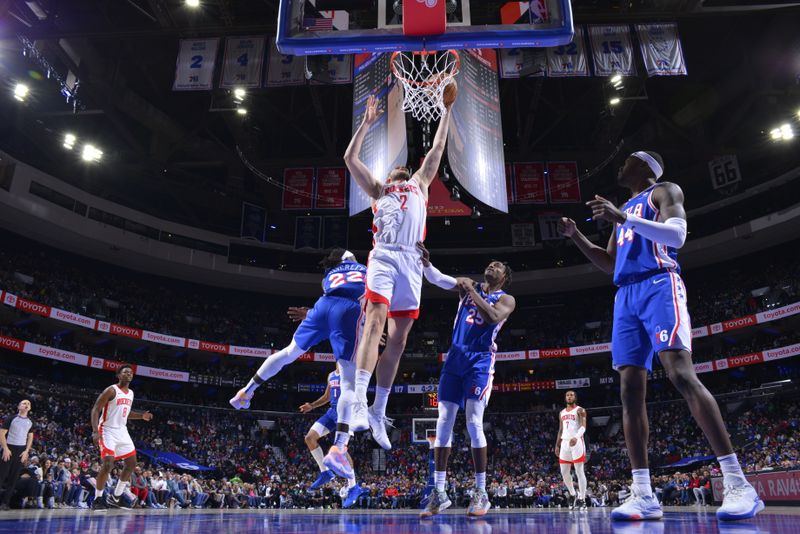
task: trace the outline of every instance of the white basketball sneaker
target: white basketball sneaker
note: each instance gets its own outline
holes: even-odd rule
[[[229,402],[236,410],[243,409],[248,409],[250,406],[250,402],[253,397],[253,393],[248,393],[245,387],[238,391],[234,397],[229,400]]]
[[[636,490],[632,488],[631,496],[620,506],[612,510],[611,515],[611,520],[631,521],[635,521],[659,519],[663,518],[663,512],[661,507],[654,495],[644,496],[638,494]]]
[[[369,425],[374,439],[383,449],[390,450],[392,446],[387,433],[386,426],[392,426],[393,420],[388,418],[374,410],[374,407],[370,407],[367,412]]]
[[[349,427],[351,432],[357,432],[364,431],[370,428],[368,417],[368,409],[366,400],[361,400],[359,399],[354,402],[352,412],[350,425]]]
[[[756,491],[748,482],[743,484],[735,485],[726,484],[724,487],[723,503],[716,513],[718,520],[725,521],[732,521],[751,518],[760,512],[765,508],[764,502],[761,500]]]

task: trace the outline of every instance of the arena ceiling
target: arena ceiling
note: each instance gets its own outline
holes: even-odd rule
[[[248,115],[243,119],[232,112],[232,96],[228,91],[172,92],[178,38],[274,33],[278,2],[269,0],[202,0],[202,9],[188,10],[182,0],[0,0],[1,71],[6,82],[27,77],[35,92],[25,105],[0,96],[0,121],[13,127],[1,129],[0,146],[13,154],[95,194],[168,219],[233,234],[237,232],[242,199],[266,205],[277,230],[272,238],[291,243],[293,214],[280,213],[280,191],[261,182],[244,167],[235,151],[237,145],[258,156],[259,167],[279,178],[285,166],[339,164],[351,134],[352,86],[309,86],[252,91],[247,98]],[[796,153],[769,142],[764,132],[800,105],[800,2],[725,0],[573,0],[576,23],[658,21],[678,21],[690,76],[649,80],[642,76],[626,82],[626,105],[612,111],[607,105],[607,81],[601,78],[501,80],[502,112],[507,161],[565,158],[575,159],[589,169],[603,161],[623,138],[632,147],[650,147],[663,153],[669,167],[685,177],[696,173],[707,188],[707,160],[715,154],[736,152],[743,168],[776,173],[796,161]],[[90,169],[60,147],[65,130],[95,141],[105,152],[103,164]],[[79,78],[78,107],[65,101],[53,74],[65,75],[69,69]],[[584,190],[608,192],[614,183],[611,167],[583,184]],[[23,37],[35,45],[52,69],[50,80],[41,62],[23,54]],[[472,23],[490,20],[502,2],[487,2]],[[421,133],[410,127],[411,159],[418,155]],[[508,226],[509,216],[484,215],[485,220]],[[512,210],[511,220],[522,220],[533,213]]]

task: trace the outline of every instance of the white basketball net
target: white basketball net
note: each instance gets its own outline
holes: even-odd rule
[[[395,52],[391,59],[392,70],[397,78],[402,84],[404,89],[403,112],[410,112],[417,120],[429,122],[438,120],[446,111],[443,101],[444,90],[457,73],[459,66],[458,52],[452,50],[440,52]]]

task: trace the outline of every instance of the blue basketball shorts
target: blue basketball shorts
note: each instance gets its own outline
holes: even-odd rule
[[[298,327],[294,335],[294,340],[297,346],[304,350],[308,350],[326,339],[330,341],[336,360],[353,361],[364,321],[361,302],[341,297],[331,296],[323,296],[318,300]]]
[[[336,407],[331,407],[316,421],[311,429],[316,431],[320,437],[336,431],[337,421],[338,416]]]
[[[612,362],[614,370],[629,365],[652,370],[653,357],[663,351],[670,350],[686,350],[691,352],[691,325],[687,305],[687,298],[685,286],[679,274],[672,272],[661,273],[633,284],[621,286],[615,295],[612,340]]]
[[[438,401],[446,401],[454,403],[463,409],[466,400],[471,399],[478,400],[488,404],[493,382],[495,357],[494,353],[489,351],[474,351],[464,350],[464,347],[453,345],[448,352],[441,374],[438,391]]]

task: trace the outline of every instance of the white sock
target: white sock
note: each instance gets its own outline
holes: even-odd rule
[[[116,497],[120,497],[123,493],[127,485],[127,482],[123,482],[122,480],[118,480],[117,484],[115,487],[114,492],[114,496]]]
[[[742,485],[748,483],[740,466],[736,453],[733,453],[728,455],[718,457],[717,459],[720,465],[723,475],[723,480],[724,484]]]
[[[316,448],[310,451],[312,456],[316,462],[321,472],[327,471],[328,469],[323,463],[324,454],[321,447],[317,446]]]
[[[652,496],[652,490],[649,469],[632,469],[633,484],[633,488],[635,488],[637,493],[642,496]]]
[[[356,486],[356,481],[355,477],[351,478],[348,478],[347,481],[348,489]]]
[[[372,407],[373,407],[373,411],[379,415],[385,415],[386,411],[386,407],[388,402],[388,398],[392,388],[387,388],[376,385],[376,389],[375,396]]]
[[[446,471],[434,471],[434,480],[436,488],[438,492],[445,492],[446,476]]]
[[[96,487],[95,492],[95,498],[101,498],[103,495],[103,490],[101,489],[97,489]]]
[[[476,487],[480,490],[485,491],[486,487],[486,473],[482,472],[478,473],[476,471],[475,476],[475,483]]]
[[[363,369],[356,369],[355,386],[356,402],[365,401],[367,396],[367,391],[372,374],[371,372]]]
[[[334,445],[341,450],[344,450],[347,446],[349,442],[349,432],[336,431]]]

